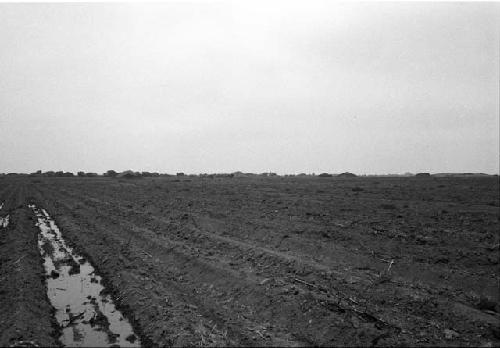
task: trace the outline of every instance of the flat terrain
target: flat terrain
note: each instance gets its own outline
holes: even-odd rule
[[[58,329],[44,287],[42,260],[37,248],[37,230],[33,213],[26,205],[33,203],[46,210],[55,220],[67,242],[93,263],[112,292],[115,301],[131,322],[144,345],[242,345],[247,346],[370,345],[441,345],[499,345],[499,177],[469,178],[198,178],[193,177],[126,179],[96,178],[0,178],[0,201],[5,203],[0,216],[10,215],[9,225],[0,231],[0,347],[22,340],[33,340],[41,345],[57,344]]]

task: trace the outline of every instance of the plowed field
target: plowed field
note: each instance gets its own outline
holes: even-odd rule
[[[91,261],[112,293],[113,300],[131,322],[143,345],[291,346],[388,345],[499,345],[499,177],[473,178],[169,178],[120,179],[102,178],[28,178],[0,178],[0,218],[9,215],[9,225],[0,229],[0,346],[33,340],[37,345],[57,345],[60,332],[46,293],[42,257],[38,253],[36,219],[28,203],[45,209],[55,221],[67,243]]]

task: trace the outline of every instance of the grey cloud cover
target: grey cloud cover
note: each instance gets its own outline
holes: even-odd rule
[[[0,172],[45,170],[96,171],[131,169],[168,172],[276,171],[280,173],[321,172],[389,173],[410,171],[499,173],[499,3],[344,3],[312,1],[302,2],[246,2],[62,4],[0,4]]]

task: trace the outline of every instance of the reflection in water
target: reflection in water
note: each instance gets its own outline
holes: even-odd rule
[[[8,215],[4,217],[0,217],[0,228],[6,228],[8,226],[9,222],[9,215]],[[2,210],[4,203],[1,203],[0,206],[0,210]]]
[[[96,274],[95,270],[87,260],[74,252],[72,248],[67,246],[57,226],[44,209],[40,209],[30,204],[38,219],[37,225],[40,230],[38,245],[44,261],[44,265],[47,277],[47,293],[52,305],[56,310],[56,318],[62,330],[61,343],[66,346],[104,347],[108,346],[133,347],[140,346],[140,341],[134,333],[130,324],[116,308],[110,296],[104,293],[101,277]]]
[[[0,217],[0,227],[5,228],[8,226],[9,222],[9,215],[5,216],[7,217]]]

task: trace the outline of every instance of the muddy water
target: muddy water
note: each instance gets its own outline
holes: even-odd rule
[[[62,334],[59,339],[64,346],[107,347],[113,346],[128,347],[140,347],[140,341],[127,320],[115,306],[110,296],[105,293],[101,277],[97,275],[92,265],[84,258],[73,251],[65,242],[57,226],[44,209],[40,209],[30,204],[38,219],[37,225],[40,230],[38,242],[40,251],[44,260],[44,265],[47,277],[47,294],[56,312],[56,318],[61,328]]]

